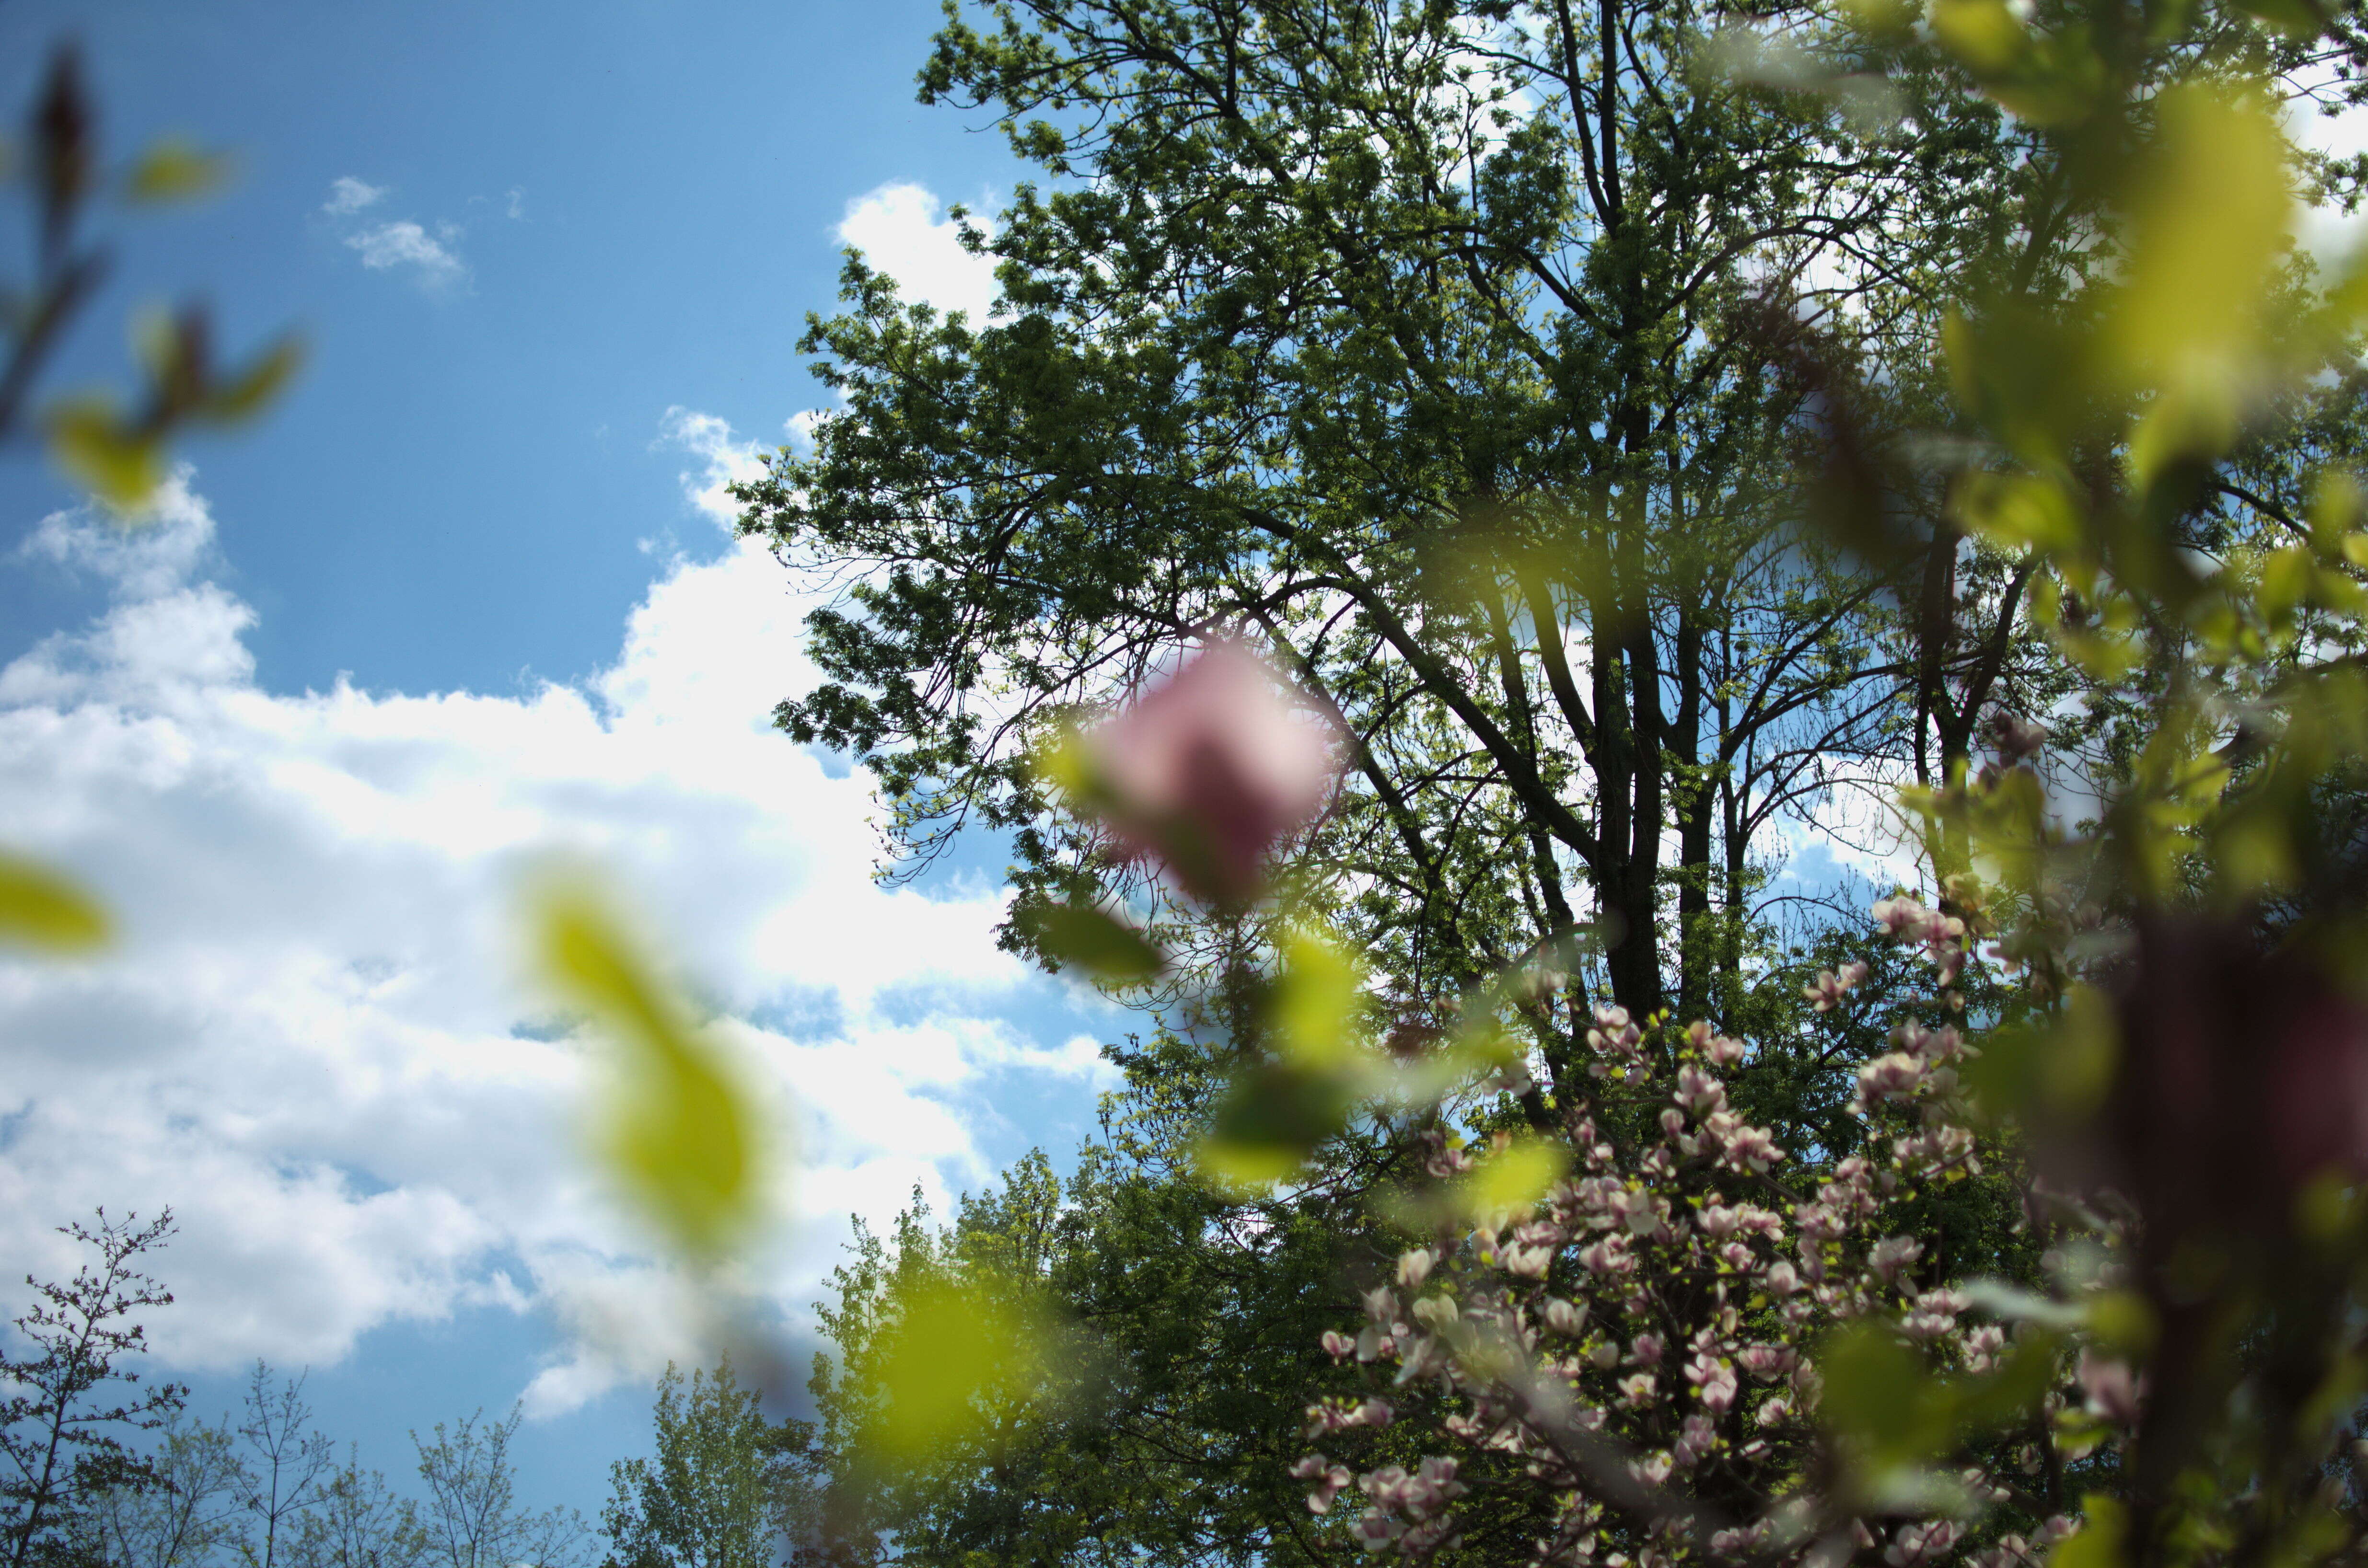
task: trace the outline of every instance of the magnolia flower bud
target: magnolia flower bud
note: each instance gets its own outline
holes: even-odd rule
[[[1171,678],[1082,738],[1080,756],[1089,803],[1134,854],[1158,859],[1187,892],[1217,903],[1240,903],[1261,889],[1267,854],[1316,814],[1337,778],[1344,732],[1330,712],[1292,699],[1281,677],[1247,648],[1229,640],[1212,641]]]

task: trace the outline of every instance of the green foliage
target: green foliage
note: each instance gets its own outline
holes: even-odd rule
[[[983,323],[905,307],[887,277],[851,260],[841,314],[814,323],[807,343],[848,407],[746,494],[748,524],[802,564],[869,566],[812,627],[827,683],[780,714],[791,733],[855,749],[879,774],[905,846],[922,859],[964,820],[1016,830],[1022,863],[1010,942],[1041,952],[1039,904],[1113,895],[1177,937],[1178,983],[1209,975],[1229,937],[1167,900],[1093,827],[1062,813],[1033,762],[1073,712],[1135,688],[1198,628],[1242,633],[1354,730],[1349,782],[1295,858],[1310,907],[1396,981],[1408,1010],[1450,1009],[1478,979],[1592,921],[1604,940],[1581,964],[1577,1014],[1528,1020],[1541,1045],[1564,1050],[1598,998],[1652,1013],[1670,987],[1696,1013],[1737,975],[1772,823],[1901,744],[1895,699],[1916,668],[1889,601],[1899,570],[1858,568],[1797,526],[1806,494],[1788,472],[1816,389],[1783,370],[1766,295],[1876,232],[1896,245],[1826,297],[1868,314],[1878,347],[1938,316],[1933,278],[2034,194],[2018,168],[2032,139],[1986,107],[1918,82],[1916,137],[1860,129],[1836,108],[1736,85],[1697,67],[1724,17],[1663,7],[1508,26],[1496,8],[1264,6],[1242,27],[1223,8],[1125,3],[1003,6],[950,24],[924,77],[926,97],[985,107],[1048,176],[996,220],[1002,312]],[[2029,650],[1954,634],[1933,684],[1995,685]],[[1884,362],[1906,410],[1935,396],[1929,357]],[[1599,106],[1573,64],[1610,53],[1616,81]],[[1925,483],[1896,498],[1934,539],[1939,496]],[[2059,238],[2038,260],[2048,279],[2076,254]]]
[[[415,1503],[391,1492],[380,1471],[361,1470],[350,1449],[347,1460],[324,1476],[312,1505],[301,1514],[287,1552],[293,1568],[417,1568],[427,1560],[430,1544]]]
[[[1217,1459],[1274,1437],[1276,1422],[1220,1423],[1240,1388],[1295,1410],[1368,1385],[1310,1359],[1305,1302],[1370,1284],[1391,1256],[1443,1256],[1526,1199],[1653,1236],[1659,1169],[1607,1196],[1554,1177],[1686,1136],[1688,1103],[1615,1095],[1589,1022],[1616,1002],[1644,1083],[1670,1078],[1695,1017],[1735,1032],[1732,1097],[1790,1157],[1750,1173],[1781,1218],[1848,1199],[1897,1228],[1880,1264],[1823,1241],[1801,1270],[1862,1269],[1799,1307],[1856,1321],[1826,1346],[1823,1426],[1777,1440],[1744,1498],[1685,1496],[1677,1457],[1595,1450],[1543,1415],[1607,1363],[1523,1383],[1532,1346],[1490,1359],[1451,1290],[1407,1311],[1499,1384],[1445,1382],[1441,1418],[1530,1401],[1529,1469],[1475,1441],[1456,1538],[1373,1503],[1383,1545],[1493,1560],[1598,1517],[1620,1550],[1728,1554],[1706,1512],[1766,1505],[1750,1549],[1913,1562],[1952,1550],[2146,1562],[2313,1562],[2359,1539],[2362,1501],[2331,1478],[2331,1449],[2361,1394],[2358,1077],[2367,690],[2359,347],[2368,269],[2320,279],[2294,248],[2294,194],[2354,202],[2364,165],[2295,151],[2281,104],[2362,100],[2358,17],[2284,4],[1786,6],[1747,21],[1691,6],[1351,7],[1021,0],[949,16],[922,95],[987,110],[1044,174],[996,224],[1002,304],[985,323],[910,307],[860,257],[807,343],[845,408],[744,494],[747,526],[803,566],[860,569],[811,631],[827,684],[780,714],[791,733],[861,752],[924,860],[964,821],[1011,831],[1021,857],[1012,946],[1076,960],[1087,908],[1144,914],[1143,945],[1101,970],[1169,1024],[1129,1065],[1109,1138],[1062,1187],[1037,1162],[939,1237],[916,1219],[844,1273],[818,1397],[852,1535],[917,1559],[1316,1560],[1349,1539]],[[1039,767],[1079,713],[1129,695],[1211,631],[1245,638],[1348,726],[1348,778],[1266,900],[1177,898],[1115,819]],[[870,1358],[963,1287],[1093,1335],[1092,1378],[1051,1359],[984,1440],[862,1469]],[[1839,929],[1777,953],[1759,902],[1780,820],[1906,778],[1896,841],[1920,853],[1939,909],[1911,912],[1941,984]],[[2019,1325],[2013,1349],[1947,1368],[1918,1347],[1970,1306]],[[1156,1327],[1109,1305],[1111,1278],[1195,1282],[1221,1257],[1233,1270]],[[1776,1308],[1703,1296],[1699,1386]],[[1292,944],[1319,923],[1360,961],[1331,976]],[[1888,1045],[1961,1027],[1980,1054],[1913,1059]],[[1511,1244],[1484,1233],[1452,1275],[1474,1290]],[[1526,1266],[1571,1271],[1568,1226],[1521,1245]],[[1011,1223],[1034,1241],[1016,1273],[975,1261]],[[1849,962],[1869,969],[1857,998],[1799,999]],[[1982,1133],[1930,1113],[1965,1088],[1990,1117]],[[1163,1384],[1173,1344],[1235,1352]],[[1241,1334],[1296,1335],[1303,1360],[1243,1354]],[[1390,1430],[1360,1463],[1413,1462],[1422,1437]],[[1878,1153],[1932,1178],[1870,1187]]]
[[[1292,1515],[1306,1517],[1285,1473],[1297,1440],[1302,1393],[1328,1376],[1315,1339],[1350,1298],[1342,1266],[1378,1254],[1354,1193],[1233,1203],[1217,1199],[1193,1176],[1199,1115],[1168,1120],[1156,1107],[1190,1059],[1180,1040],[1151,1045],[1135,1072],[1147,1103],[1062,1182],[1033,1154],[939,1232],[916,1206],[887,1241],[861,1233],[820,1313],[834,1353],[816,1366],[815,1389],[831,1518],[849,1561],[890,1550],[916,1562],[1247,1562],[1291,1546]],[[1000,1293],[1006,1310],[1042,1313],[1030,1397],[985,1406],[985,1424],[928,1453],[886,1455],[863,1446],[882,1403],[881,1368],[911,1301],[928,1301],[951,1281]]]
[[[97,1561],[120,1568],[191,1568],[222,1559],[246,1544],[240,1483],[245,1478],[235,1435],[225,1421],[211,1426],[188,1420],[177,1413],[166,1418],[136,1481],[106,1487],[91,1499],[79,1526],[83,1549]]]
[[[523,1414],[514,1409],[507,1418],[487,1423],[481,1411],[450,1425],[438,1423],[431,1441],[412,1434],[426,1497],[416,1515],[423,1562],[434,1568],[582,1568],[586,1557],[584,1524],[572,1509],[529,1510],[517,1503],[514,1471],[507,1453]]]
[[[802,1425],[768,1421],[757,1391],[741,1386],[727,1356],[712,1371],[694,1370],[687,1382],[671,1363],[658,1384],[655,1410],[655,1454],[617,1462],[611,1468],[612,1498],[602,1509],[602,1530],[609,1542],[609,1568],[767,1568],[777,1560],[788,1519],[796,1508],[794,1461],[805,1443]]]
[[[176,1231],[169,1210],[143,1223],[131,1214],[111,1221],[102,1209],[92,1225],[75,1223],[59,1228],[92,1255],[68,1282],[29,1280],[39,1300],[15,1324],[24,1350],[0,1358],[0,1549],[9,1568],[33,1568],[80,1562],[85,1540],[104,1533],[107,1508],[150,1484],[148,1466],[126,1439],[160,1428],[180,1410],[187,1390],[170,1381],[140,1386],[141,1371],[131,1361],[146,1348],[142,1314],[173,1300],[141,1267]]]

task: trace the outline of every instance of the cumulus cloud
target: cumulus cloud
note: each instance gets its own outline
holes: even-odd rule
[[[973,255],[962,246],[957,222],[943,213],[940,199],[925,187],[910,182],[892,182],[851,201],[836,233],[843,244],[861,251],[870,266],[895,279],[905,299],[927,301],[943,312],[965,311],[974,325],[984,323],[996,296],[994,256]],[[973,224],[992,233],[991,226],[973,217]]]
[[[102,892],[127,928],[117,951],[85,962],[0,959],[0,1033],[12,1046],[0,1101],[0,1273],[70,1268],[50,1225],[92,1209],[176,1209],[185,1229],[165,1267],[180,1302],[150,1329],[165,1362],[188,1368],[336,1361],[371,1326],[487,1304],[544,1313],[562,1343],[526,1394],[531,1413],[554,1414],[683,1352],[649,1325],[681,1323],[679,1290],[585,1160],[581,1113],[596,1048],[556,1028],[517,976],[513,900],[522,871],[555,851],[598,864],[682,966],[796,1141],[781,1207],[797,1219],[781,1248],[750,1266],[766,1300],[803,1302],[833,1258],[849,1210],[884,1221],[916,1183],[938,1199],[991,1176],[996,1085],[1072,1096],[1081,1123],[1106,1070],[1061,993],[993,947],[999,894],[931,897],[871,882],[872,809],[866,780],[786,742],[765,722],[772,702],[813,677],[797,647],[803,605],[762,550],[744,542],[712,562],[674,565],[631,614],[615,664],[588,682],[508,695],[267,691],[245,643],[256,613],[217,582],[213,517],[184,472],[142,533],[72,514],[44,519],[25,553],[107,585],[107,610],[0,669],[0,809],[13,847],[47,857]],[[713,470],[746,450],[722,423],[676,410],[673,429]]]
[[[321,209],[342,233],[342,244],[359,254],[365,267],[376,271],[407,269],[424,287],[441,287],[465,279],[469,270],[455,248],[462,231],[450,221],[435,223],[433,232],[420,222],[407,218],[364,223],[359,215],[379,204],[388,195],[388,187],[373,187],[349,175],[332,181],[330,196]]]
[[[678,476],[687,498],[695,508],[727,530],[735,525],[741,506],[729,494],[729,485],[751,482],[762,476],[764,453],[755,442],[738,438],[726,420],[677,405],[669,407],[661,422],[659,443],[680,449],[704,464],[697,473],[687,470]],[[798,422],[794,416],[789,426],[794,437]]]
[[[388,187],[372,186],[354,176],[345,176],[332,181],[330,198],[324,203],[322,210],[333,216],[343,217],[357,213],[377,203],[388,194]]]
[[[365,267],[375,270],[416,266],[424,280],[446,281],[460,278],[466,268],[445,243],[458,236],[451,225],[440,225],[444,240],[429,235],[418,222],[404,220],[375,225],[345,237],[345,244],[359,253]]]

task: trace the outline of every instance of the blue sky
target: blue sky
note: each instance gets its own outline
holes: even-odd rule
[[[681,1341],[673,1283],[580,1158],[584,1056],[541,1032],[505,943],[519,869],[553,850],[597,860],[726,1016],[724,1029],[801,1140],[789,1226],[754,1270],[783,1302],[809,1300],[853,1209],[884,1218],[917,1182],[942,1201],[1037,1142],[1063,1153],[1091,1126],[1098,1041],[1120,1022],[993,951],[995,847],[915,892],[873,888],[864,779],[769,733],[765,712],[803,683],[795,584],[729,536],[718,485],[823,398],[794,347],[807,311],[828,308],[850,239],[916,294],[976,307],[989,281],[952,247],[939,201],[992,207],[1018,172],[981,118],[913,102],[936,5],[11,4],[0,9],[0,107],[17,112],[52,41],[78,37],[113,149],[174,131],[235,152],[237,181],[203,207],[114,222],[119,268],[51,381],[123,381],[122,322],[143,301],[201,294],[232,347],[300,328],[313,358],[291,394],[252,432],[194,443],[154,527],[121,538],[27,453],[0,463],[0,809],[11,843],[71,866],[118,905],[129,929],[117,955],[80,966],[0,965],[0,1278],[71,1267],[43,1227],[107,1205],[179,1210],[184,1234],[159,1265],[180,1301],[153,1325],[160,1360],[219,1410],[255,1356],[309,1374],[324,1428],[407,1481],[405,1428],[526,1401],[519,1452],[528,1496],[594,1509],[610,1460],[644,1444],[649,1374]],[[24,254],[12,211],[0,256]]]

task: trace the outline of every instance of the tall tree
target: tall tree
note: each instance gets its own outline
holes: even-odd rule
[[[242,1505],[255,1516],[257,1525],[250,1553],[257,1568],[277,1568],[283,1540],[318,1500],[334,1472],[334,1449],[327,1436],[310,1430],[311,1410],[301,1399],[303,1377],[276,1382],[267,1364],[257,1359],[245,1390],[239,1433],[250,1458],[243,1477]]]
[[[83,1511],[85,1551],[110,1568],[193,1568],[251,1558],[245,1529],[245,1496],[251,1483],[227,1420],[214,1426],[188,1421],[178,1413],[168,1418],[142,1462],[144,1473],[138,1481],[102,1489]]]
[[[585,1529],[579,1515],[559,1507],[533,1513],[518,1505],[508,1448],[523,1415],[516,1408],[506,1419],[487,1423],[480,1411],[448,1426],[438,1422],[431,1442],[412,1434],[427,1496],[418,1519],[425,1537],[425,1561],[440,1568],[574,1568],[585,1558]]]
[[[126,1442],[127,1435],[156,1429],[182,1407],[187,1390],[172,1381],[143,1386],[133,1359],[146,1349],[142,1315],[174,1298],[140,1267],[176,1230],[169,1209],[143,1224],[134,1213],[111,1220],[102,1208],[93,1224],[71,1223],[58,1229],[95,1255],[65,1283],[27,1278],[38,1300],[15,1324],[28,1352],[0,1355],[0,1382],[11,1390],[0,1403],[0,1546],[9,1568],[67,1561],[74,1557],[86,1504],[97,1494],[149,1483],[147,1466]]]
[[[329,1474],[319,1487],[317,1504],[300,1517],[288,1555],[299,1568],[417,1568],[428,1560],[429,1541],[415,1502],[393,1493],[379,1471],[362,1470],[350,1449],[347,1462]]]
[[[1924,78],[1905,83],[1915,134],[1862,124],[1827,98],[1770,93],[1714,68],[1723,11],[1691,5],[1349,6],[1037,0],[950,23],[922,76],[924,98],[986,108],[1053,183],[1022,188],[991,237],[1007,303],[992,323],[944,320],[899,302],[892,279],[851,261],[845,314],[815,324],[807,341],[845,404],[747,493],[747,523],[799,564],[871,567],[812,629],[827,685],[780,710],[790,731],[863,753],[895,802],[904,846],[923,857],[973,815],[1020,833],[1023,945],[1033,902],[1090,883],[1136,895],[1096,833],[1048,816],[1028,756],[1064,709],[1140,683],[1212,626],[1249,635],[1347,719],[1356,737],[1349,787],[1304,857],[1342,922],[1417,1006],[1435,1005],[1540,942],[1592,921],[1602,937],[1560,1028],[1607,1000],[1647,1015],[1672,995],[1701,1011],[1734,966],[1766,826],[1896,734],[1888,701],[1912,671],[1871,645],[1865,616],[1893,582],[1842,563],[1794,524],[1812,498],[1789,479],[1796,422],[1817,404],[1770,323],[1814,311],[1867,344],[1938,304],[1915,289],[2011,216],[2041,174],[2011,121]],[[2038,244],[2037,278],[2059,265],[2062,241]],[[1913,392],[1917,364],[1885,365]]]
[[[653,1457],[623,1460],[611,1466],[612,1498],[602,1509],[602,1529],[610,1543],[610,1568],[768,1568],[780,1551],[791,1457],[803,1445],[801,1429],[766,1419],[757,1390],[741,1387],[727,1354],[711,1372],[694,1369],[687,1382],[671,1362],[658,1383],[654,1412],[655,1451]]]

